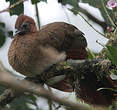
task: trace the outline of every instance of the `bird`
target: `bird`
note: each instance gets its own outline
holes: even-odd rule
[[[16,33],[14,36],[8,51],[8,59],[9,63],[15,71],[16,71],[26,76],[34,76],[38,74],[41,74],[44,70],[52,65],[57,63],[61,61],[65,61],[69,59],[77,60],[81,60],[89,58],[88,57],[88,53],[86,49],[87,45],[87,42],[83,32],[82,32],[77,28],[71,24],[70,24],[63,22],[56,22],[50,23],[41,27],[41,29],[37,30],[36,24],[34,20],[30,17],[23,14],[22,14],[18,16],[18,17],[15,24]],[[67,79],[63,78],[62,80],[57,82],[57,81],[51,86],[56,89],[66,92],[72,92],[73,90],[72,86],[70,84],[66,84],[68,83]]]
[[[16,71],[28,77],[32,77],[37,75],[41,76],[45,70],[57,63],[71,59],[74,60],[87,60],[88,58],[88,52],[86,48],[87,46],[87,42],[83,32],[82,32],[77,28],[71,24],[70,24],[63,22],[56,22],[50,23],[41,27],[41,29],[37,29],[35,21],[30,17],[23,14],[21,14],[17,19],[15,25],[16,33],[14,36],[8,51],[8,59],[9,63],[15,71]],[[76,85],[75,90],[72,89],[74,89],[68,77],[64,75],[58,75],[52,78],[51,77],[51,82],[55,82],[50,85],[49,86],[64,92],[71,92],[75,91],[78,98],[82,99],[85,102],[89,104],[95,105],[108,106],[112,104],[114,97],[113,95],[114,93],[110,91],[103,91],[101,92],[96,90],[100,87],[110,87],[114,88],[112,79],[108,77],[104,76],[100,81],[96,78],[94,73],[86,73],[86,77],[85,78],[78,81],[77,78],[73,83]]]

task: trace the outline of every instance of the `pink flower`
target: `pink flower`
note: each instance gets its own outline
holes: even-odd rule
[[[110,8],[114,8],[117,7],[117,0],[109,0],[107,3],[107,4]]]
[[[111,30],[111,29],[108,25],[107,30],[110,34]]]

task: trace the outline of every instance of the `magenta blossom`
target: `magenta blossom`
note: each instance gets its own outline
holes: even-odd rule
[[[108,25],[107,30],[110,34],[111,30],[111,29]]]
[[[114,8],[117,7],[117,0],[109,0],[107,3],[107,4],[110,8]]]

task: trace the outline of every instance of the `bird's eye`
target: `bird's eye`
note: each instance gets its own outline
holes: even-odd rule
[[[30,23],[26,22],[27,23],[23,23],[21,27],[22,31],[28,32],[29,30],[30,32]]]
[[[30,23],[26,22],[22,23],[20,27],[18,29],[18,34],[24,34],[28,32],[30,32]]]
[[[27,24],[23,24],[23,27],[26,28],[29,26]]]

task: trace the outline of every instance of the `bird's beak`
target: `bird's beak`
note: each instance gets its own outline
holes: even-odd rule
[[[17,34],[21,32],[20,30],[16,29],[15,32],[15,34]]]
[[[25,33],[25,31],[21,29],[16,29],[15,34],[17,34],[21,35]]]

